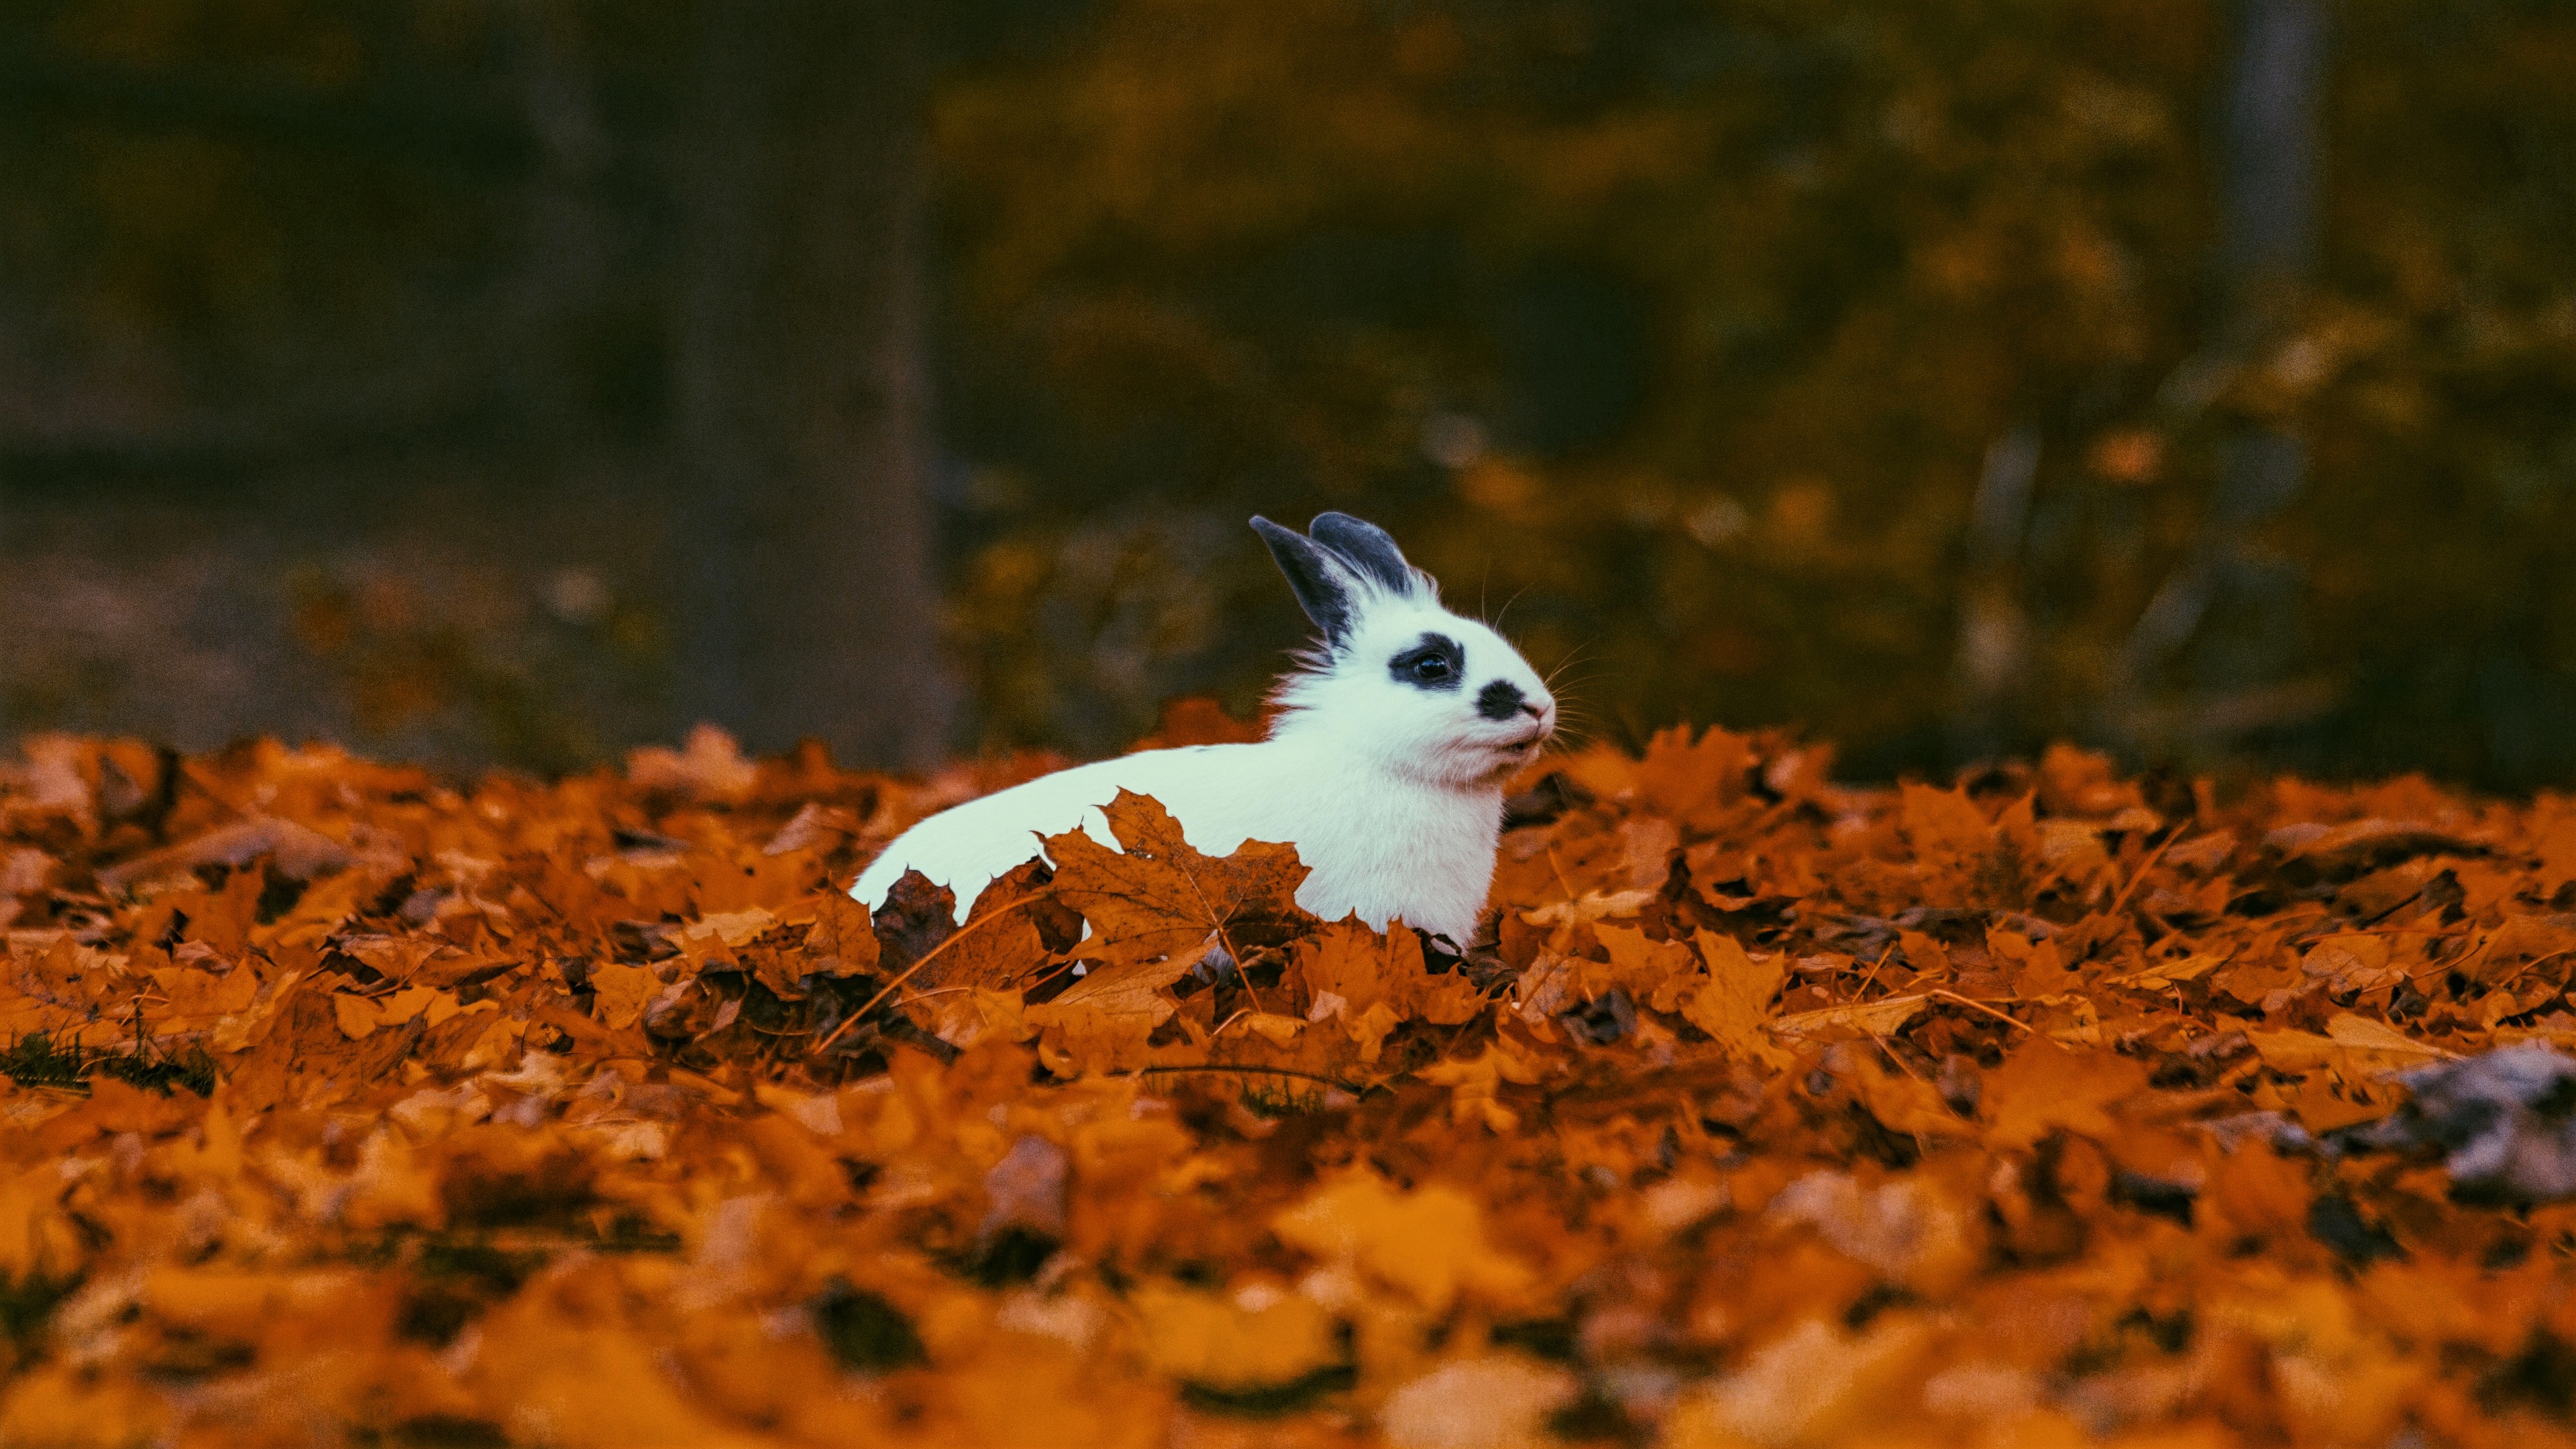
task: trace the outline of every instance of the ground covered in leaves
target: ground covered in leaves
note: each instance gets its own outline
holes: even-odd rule
[[[0,779],[0,1443],[35,1445],[1134,1445],[2519,1444],[2576,1439],[2575,1216],[2515,1172],[2389,1148],[2369,1125],[2407,1102],[2398,1074],[2519,1042],[2576,1038],[2576,802],[2475,802],[2411,779],[2355,789],[2128,779],[2073,750],[1941,788],[1837,786],[1824,751],[1780,738],[1670,732],[1638,759],[1596,748],[1518,782],[1489,932],[1461,956],[1296,912],[1293,851],[1197,857],[1151,801],[1122,799],[1110,843],[1065,836],[954,928],[943,894],[907,889],[873,921],[838,889],[911,820],[1044,767],[1015,761],[913,782],[835,771],[817,756],[746,762],[712,732],[593,777],[456,783],[322,749],[260,744],[188,759],[129,743],[39,737]]]

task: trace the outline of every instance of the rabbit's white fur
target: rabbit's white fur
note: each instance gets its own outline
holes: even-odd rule
[[[851,893],[875,910],[908,869],[954,891],[959,922],[992,879],[1041,854],[1036,838],[1080,827],[1102,844],[1117,844],[1101,810],[1122,788],[1155,798],[1173,815],[1194,850],[1224,856],[1249,840],[1291,843],[1310,872],[1296,896],[1301,907],[1330,921],[1353,913],[1380,930],[1396,919],[1466,945],[1474,934],[1493,872],[1506,778],[1535,757],[1554,728],[1556,707],[1542,680],[1500,634],[1440,607],[1434,581],[1405,563],[1383,531],[1344,515],[1325,514],[1312,525],[1313,540],[1255,519],[1325,637],[1274,690],[1275,719],[1262,742],[1145,751],[1061,771],[935,814],[899,836],[859,877]],[[1425,654],[1442,655],[1446,667],[1425,666]]]

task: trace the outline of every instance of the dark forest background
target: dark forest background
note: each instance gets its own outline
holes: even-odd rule
[[[906,764],[1026,744],[1102,753],[1136,737],[1168,696],[1209,691],[1247,709],[1301,624],[1243,520],[1343,507],[1389,524],[1466,609],[1500,613],[1542,669],[1563,663],[1590,730],[1627,741],[1671,720],[1795,724],[1841,743],[1847,773],[1935,772],[2068,736],[2147,762],[2346,775],[2412,769],[2499,789],[2576,783],[2576,10],[2556,0],[964,0],[17,0],[0,10],[0,729],[129,731],[195,748],[266,730],[438,761],[567,769],[714,718],[763,748],[816,734],[847,760]]]

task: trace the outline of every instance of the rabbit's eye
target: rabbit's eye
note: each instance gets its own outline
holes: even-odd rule
[[[1397,682],[1428,691],[1453,691],[1458,688],[1464,665],[1464,650],[1454,639],[1442,634],[1425,632],[1414,646],[1393,655],[1388,661],[1391,675]]]

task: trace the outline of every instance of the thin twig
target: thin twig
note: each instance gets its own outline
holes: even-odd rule
[[[1868,1036],[1893,1065],[1906,1076],[1920,1083],[1929,1084],[1896,1054],[1883,1035],[1871,1031]]]
[[[1542,847],[1558,883],[1566,894],[1566,903],[1571,904],[1578,898],[1578,894],[1567,880],[1557,859],[1552,844]]]
[[[2562,948],[2533,958],[2495,982],[2490,984],[2490,990],[2502,989],[2542,962],[2568,955],[2576,948]]]
[[[1356,1094],[1365,1093],[1384,1084],[1358,1084],[1295,1069],[1245,1064],[1212,1064],[1195,1064],[1151,1065],[1136,1069],[1135,1075],[1148,1075],[1201,1072],[1208,1073],[1250,1073],[1302,1079]]]
[[[2410,989],[2426,976],[2438,972],[2447,973],[2456,971],[2465,976],[2469,967],[2483,961],[2492,948],[2501,931],[2480,938],[2475,948],[2456,961],[2429,961],[2422,971],[2409,971],[2405,973]]]
[[[818,1053],[826,1049],[851,1027],[871,1013],[910,978],[960,940],[981,926],[1023,905],[1050,894],[1052,887],[1043,887],[974,917],[900,973],[855,1013],[846,1019],[812,1049]]]
[[[1918,1084],[1931,1088],[1931,1084],[1927,1082],[1898,1056],[1884,1037],[1876,1032],[1869,1032],[1869,1037],[1887,1059],[1904,1075]],[[1915,1140],[1919,1151],[1928,1151],[1929,1145],[1923,1132],[1917,1131],[1908,1134]]]
[[[2116,917],[2168,848],[2179,840],[2184,832],[2179,828],[2155,847],[2122,889],[2104,913]]]
[[[1870,963],[1870,968],[1853,992],[1853,999],[1856,1003],[1875,980],[1889,957],[1894,954],[1898,947],[1896,942],[1891,941],[1882,948],[1879,956]]]
[[[2025,1031],[2036,1031],[2033,1027],[1983,1003],[1946,989],[1934,988],[1925,993],[1929,997],[1950,1000],[1969,1007]]]

